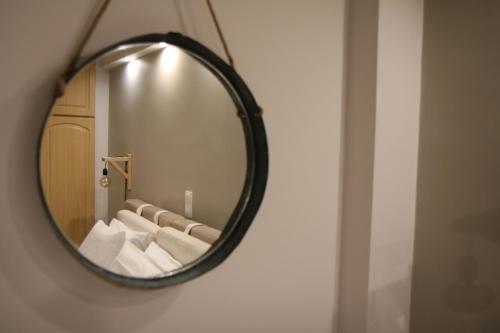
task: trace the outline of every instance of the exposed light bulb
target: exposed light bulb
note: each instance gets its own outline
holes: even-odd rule
[[[102,173],[103,175],[99,180],[100,187],[101,186],[105,188],[109,187],[111,185],[111,181],[109,177],[107,176],[108,174],[108,170],[105,168],[104,168]]]
[[[102,187],[106,188],[110,186],[111,184],[111,180],[106,176],[104,176],[100,178],[99,182],[101,186]]]

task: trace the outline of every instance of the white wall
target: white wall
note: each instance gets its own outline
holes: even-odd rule
[[[100,220],[108,221],[108,190],[98,185],[98,181],[102,176],[102,171],[104,167],[104,163],[100,160],[104,156],[108,156],[109,118],[109,72],[96,64],[95,91],[95,174],[94,178],[96,183],[95,190],[95,220]]]
[[[412,255],[415,219],[416,184],[420,104],[420,78],[423,22],[423,0],[384,0],[374,1],[350,0],[348,40],[345,160],[342,235],[339,332],[344,333],[359,332],[398,333],[409,332],[409,327]]]
[[[2,214],[0,253],[0,331],[75,332],[251,332],[332,332],[335,327],[339,181],[340,132],[343,37],[343,0],[327,1],[213,1],[240,72],[265,110],[264,117],[269,135],[270,169],[268,189],[261,210],[243,242],[227,261],[213,271],[191,282],[172,288],[152,291],[134,290],[115,286],[86,270],[67,252],[55,236],[43,211],[36,183],[36,144],[43,117],[50,104],[50,92],[94,1],[69,1],[55,0],[48,2],[21,0],[0,3],[1,72],[0,109],[2,113],[0,151],[3,157],[0,161],[0,210]],[[174,5],[166,0],[135,1],[113,1],[89,45],[89,51],[128,36],[153,31],[184,30],[198,32],[201,41],[214,46],[213,28],[206,28],[207,10],[194,10],[195,6],[205,6],[203,1],[185,1],[182,6],[193,7],[189,13],[196,24],[180,21]]]
[[[409,332],[410,299],[411,289],[411,271],[413,260],[413,245],[415,221],[416,191],[420,105],[421,65],[423,25],[423,0],[380,0],[379,7],[376,108],[372,214],[370,248],[368,316],[368,332],[385,333]]]

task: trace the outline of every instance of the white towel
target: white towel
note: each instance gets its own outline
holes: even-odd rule
[[[116,219],[112,219],[111,224],[110,222],[109,228],[117,232],[125,232],[126,236],[126,240],[137,246],[140,250],[144,251],[154,239],[154,235],[152,233],[145,231],[135,231],[131,229],[126,226],[121,222]]]
[[[120,252],[112,263],[107,267],[109,270],[122,275],[133,277],[139,277],[144,278],[162,275],[164,272],[157,267],[147,255],[130,242],[126,241]]]
[[[154,242],[152,242],[148,247],[145,252],[145,253],[156,266],[162,271],[167,272],[181,267],[183,265],[176,260],[166,251]]]
[[[82,243],[79,249],[81,254],[98,265],[106,268],[112,263],[121,250],[126,240],[126,236],[125,232],[117,232],[110,229],[103,221],[99,220],[91,230]]]
[[[140,234],[129,229],[118,221],[111,222],[112,226],[107,226],[103,221],[99,220],[94,226],[84,240],[79,249],[81,254],[96,264],[115,273],[127,276],[136,277],[147,277],[158,276],[166,272],[150,257],[154,255],[155,251],[150,249],[148,255],[138,247],[145,247],[147,250],[153,242],[149,241],[137,236]],[[127,240],[128,237],[132,242]]]

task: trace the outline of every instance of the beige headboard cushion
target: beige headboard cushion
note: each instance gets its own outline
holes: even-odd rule
[[[212,244],[220,237],[221,231],[218,230],[205,225],[199,225],[193,227],[190,232],[190,235],[197,238],[210,244]],[[188,224],[195,222],[196,221],[186,220]]]
[[[169,211],[160,214],[158,218],[158,225],[161,227],[171,227],[183,232],[189,224],[195,222],[187,219],[183,216]],[[190,234],[191,235],[206,243],[212,244],[219,238],[221,231],[206,225],[192,227]],[[145,206],[142,210],[142,216],[150,221],[154,221],[154,217],[157,212],[161,210],[168,210],[168,208],[161,208],[154,206]],[[139,199],[128,199],[125,203],[125,208],[136,213],[138,207],[147,203]]]
[[[133,212],[136,212],[138,207],[144,204],[146,204],[147,203],[139,199],[129,199],[125,201],[125,208]]]

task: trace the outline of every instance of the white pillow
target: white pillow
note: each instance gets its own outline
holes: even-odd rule
[[[113,227],[106,225],[103,221],[99,220],[94,226],[84,240],[79,249],[81,254],[96,264],[105,268],[118,274],[135,277],[146,277],[157,276],[163,274],[163,270],[159,269],[151,259],[136,245],[139,241],[141,245],[147,247],[146,243],[143,238],[138,237],[141,233],[130,231],[122,224],[118,220],[112,221]],[[127,240],[127,234],[136,244]],[[147,233],[143,233],[144,234],[151,236]]]
[[[123,223],[116,219],[112,219],[109,226],[110,229],[116,232],[125,232],[126,240],[137,246],[140,250],[144,251],[149,245],[154,238],[154,236],[150,232],[144,231],[143,232],[139,231],[135,231],[127,227]]]
[[[196,238],[185,233],[170,227],[164,227],[156,234],[156,240],[159,246],[169,253],[178,261],[183,264],[188,264],[202,255],[210,248],[210,244],[204,242]]]
[[[154,242],[151,242],[147,249],[146,249],[145,253],[150,259],[158,268],[164,272],[171,271],[181,267],[183,265],[176,260],[166,251]]]
[[[126,236],[125,232],[117,232],[109,228],[103,221],[99,220],[94,226],[79,247],[80,253],[96,264],[107,268],[113,261],[122,249],[123,245],[126,241]]]

